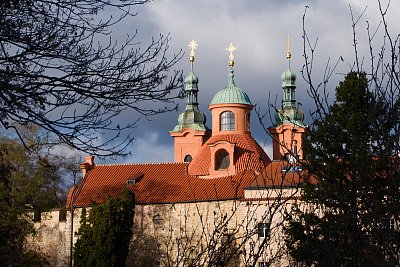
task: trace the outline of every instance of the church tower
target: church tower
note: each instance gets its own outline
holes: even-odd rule
[[[194,50],[198,47],[197,42],[193,39],[188,45],[191,51],[189,59],[191,66],[191,71],[185,79],[185,85],[186,107],[184,112],[179,115],[178,119],[178,123],[170,133],[170,134],[174,139],[174,158],[175,162],[191,162],[198,151],[207,139],[209,135],[209,130],[205,124],[206,122],[206,116],[198,109],[198,84],[199,80],[193,71],[193,65],[195,58]]]
[[[246,92],[236,86],[234,79],[234,57],[233,53],[236,48],[231,42],[229,46],[226,50],[229,52],[229,67],[228,82],[226,86],[215,94],[209,106],[212,117],[212,135],[201,148],[196,156],[188,167],[188,174],[207,179],[215,179],[229,176],[239,180],[247,175],[253,175],[258,174],[271,162],[269,158],[251,135],[250,126],[250,112],[254,108]]]
[[[234,134],[242,134],[250,132],[250,111],[254,108],[247,94],[234,83],[234,68],[233,51],[236,49],[231,42],[230,45],[227,49],[230,53],[228,83],[226,87],[218,92],[213,98],[209,106],[209,108],[212,114],[212,135],[225,134],[229,133]]]
[[[289,38],[288,40],[288,48],[286,56],[287,57],[288,65],[287,69],[283,72],[281,76],[283,83],[282,82],[283,96],[282,105],[281,109],[277,110],[275,116],[275,122],[274,127],[269,128],[268,130],[272,136],[273,142],[273,160],[280,160],[285,159],[291,161],[303,158],[302,141],[302,136],[306,129],[304,122],[304,114],[299,108],[295,97],[296,81],[296,74],[291,70],[290,65],[291,54],[289,44]]]

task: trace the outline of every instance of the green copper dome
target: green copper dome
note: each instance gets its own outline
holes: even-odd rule
[[[191,71],[185,79],[185,89],[186,91],[191,90],[198,90],[197,85],[199,81],[198,77]]]
[[[305,127],[304,120],[304,113],[298,108],[298,104],[295,98],[295,93],[296,85],[295,83],[296,79],[296,75],[290,68],[290,61],[289,63],[289,67],[283,72],[281,76],[282,80],[283,98],[282,103],[282,108],[276,111],[275,116],[275,122],[276,120],[275,126],[278,126],[282,124],[290,124],[301,127]]]
[[[187,110],[179,115],[178,120],[178,125],[175,126],[173,132],[178,132],[183,129],[188,128],[196,130],[206,130],[208,129],[206,125],[205,126],[206,121],[206,117],[205,116],[200,110],[196,109],[191,109],[193,110]]]
[[[218,92],[213,98],[210,104],[210,105],[219,104],[225,104],[230,103],[243,104],[252,105],[252,104],[248,96],[243,90],[236,86],[234,82],[234,78],[233,69],[231,69],[229,74],[228,85],[223,89]]]
[[[295,87],[296,75],[290,68],[288,68],[282,73],[281,77],[283,82],[282,83],[282,87]]]
[[[282,109],[278,110],[275,114],[276,126],[278,126],[282,124],[293,124],[293,125],[301,127],[305,127],[304,120],[304,114],[299,108],[295,107],[283,107]]]
[[[185,111],[179,115],[178,119],[178,123],[171,132],[178,132],[183,129],[188,128],[196,130],[207,130],[206,122],[206,118],[204,114],[199,110],[198,105],[197,95],[199,90],[198,89],[198,84],[199,80],[192,70],[185,79],[185,86],[186,106]]]

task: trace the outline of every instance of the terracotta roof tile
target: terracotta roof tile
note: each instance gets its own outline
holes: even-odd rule
[[[189,166],[189,175],[206,176],[209,174],[211,151],[209,146],[218,142],[225,141],[235,144],[235,160],[236,174],[248,170],[255,170],[262,171],[271,161],[264,151],[260,146],[253,138],[250,134],[223,134],[213,136],[204,144]]]
[[[249,186],[271,161],[255,140],[248,134],[225,134],[211,137],[198,153],[191,163],[165,163],[97,165],[88,173],[79,186],[69,193],[67,203],[73,202],[74,206],[90,206],[93,202],[102,203],[110,196],[117,197],[126,185],[135,193],[136,203],[140,204],[151,203],[172,203],[231,199],[238,199],[244,197],[244,188]],[[235,159],[236,175],[216,178],[201,178],[202,174],[207,176],[210,165],[210,145],[221,141],[225,141],[235,144]],[[129,185],[128,180],[132,181]]]
[[[66,204],[66,208],[69,208],[70,206],[71,200],[73,200],[73,197],[71,197],[75,194],[77,187],[78,186],[75,186],[71,187],[68,191]]]
[[[265,169],[262,173],[260,173],[257,177],[247,188],[259,188],[282,187],[292,187],[299,186],[301,182],[304,182],[303,178],[305,174],[305,171],[295,171],[294,167],[298,167],[301,164],[290,164],[286,161],[272,161]]]
[[[171,203],[201,201],[229,199],[235,199],[243,197],[244,188],[249,185],[256,179],[256,174],[251,170],[246,170],[235,176],[224,177],[212,179],[204,179],[188,175],[187,172],[188,163],[166,163],[162,164],[137,164],[115,165],[96,165],[86,176],[80,185],[74,190],[74,194],[70,196],[67,202],[73,200],[74,206],[90,206],[93,202],[100,203],[105,201],[109,196],[117,197],[129,180],[138,177],[138,173],[144,174],[136,184],[127,186],[135,193],[135,199],[137,204],[153,203]]]

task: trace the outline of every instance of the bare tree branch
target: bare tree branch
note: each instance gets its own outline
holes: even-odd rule
[[[60,141],[85,152],[101,156],[118,156],[127,154],[127,147],[133,140],[132,129],[136,126],[139,119],[175,109],[174,99],[179,96],[179,89],[182,81],[181,72],[171,71],[172,67],[182,57],[180,52],[167,58],[169,35],[153,38],[149,45],[144,45],[137,41],[136,32],[121,43],[113,40],[110,35],[112,27],[128,16],[133,16],[133,6],[147,2],[134,0],[126,1],[30,1],[8,0],[0,3],[0,89],[0,122],[3,128],[18,130],[13,126],[16,122],[22,124],[32,123],[56,135]],[[129,112],[133,114],[133,120],[117,123],[119,117]]]

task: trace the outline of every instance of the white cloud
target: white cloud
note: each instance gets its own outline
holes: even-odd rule
[[[151,132],[147,136],[136,138],[135,142],[133,143],[131,148],[132,150],[132,154],[124,159],[124,163],[144,163],[167,162],[173,162],[174,158],[174,153],[173,146],[161,143],[160,142],[159,136],[157,132]]]
[[[56,146],[52,146],[49,151],[51,155],[60,156],[64,158],[82,158],[86,156],[84,153],[70,147],[66,145],[54,145]]]

